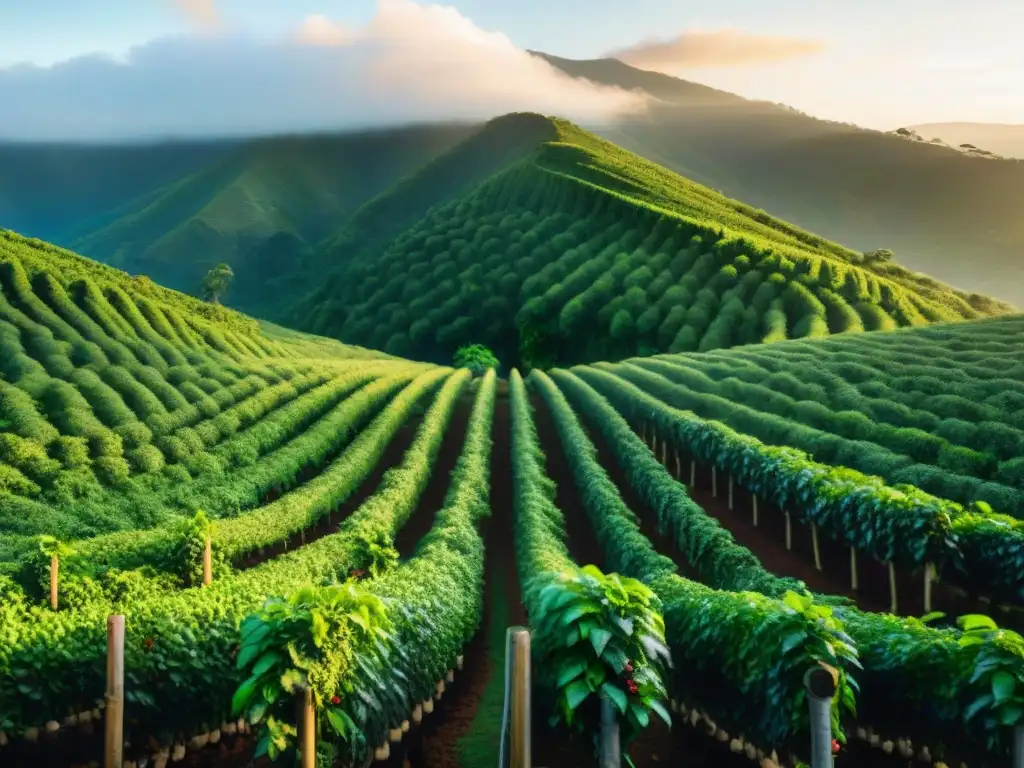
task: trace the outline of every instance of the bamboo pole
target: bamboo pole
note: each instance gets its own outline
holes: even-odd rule
[[[316,715],[313,700],[312,690],[308,688],[303,692],[302,707],[302,718],[300,726],[300,734],[301,744],[300,748],[301,758],[301,768],[316,768]]]
[[[712,496],[717,499],[718,496],[717,469],[717,465],[712,465],[711,471],[712,479]]]
[[[850,564],[851,588],[854,592],[858,590],[858,574],[857,570],[856,549],[852,545],[850,548]]]
[[[509,768],[530,768],[532,752],[531,741],[531,696],[530,683],[531,679],[530,634],[526,628],[516,628],[513,640],[513,684],[511,708],[511,733],[510,748],[511,758]]]
[[[734,506],[734,479],[731,472],[728,477],[728,509],[733,512]]]
[[[813,551],[816,569],[821,572],[822,568],[817,525],[812,522],[811,526]]]
[[[124,749],[123,726],[124,696],[124,643],[125,619],[123,615],[113,615],[108,617],[107,626],[107,684],[105,712],[105,768],[123,768]]]
[[[59,559],[56,553],[51,556],[50,569],[50,603],[52,610],[56,611],[58,608],[58,593],[59,571]]]
[[[787,550],[792,550],[792,541],[791,518],[789,511],[784,511],[785,521],[785,541]]]
[[[208,535],[205,540],[203,559],[203,570],[202,583],[204,587],[209,586],[212,582],[212,549],[211,540]]]
[[[752,494],[752,512],[753,526],[756,527],[758,526],[758,498],[756,494]]]
[[[932,613],[932,586],[934,570],[934,565],[926,562],[924,574],[924,613]]]
[[[897,590],[895,575],[895,571],[893,563],[889,560],[888,567],[891,602],[891,613],[896,616],[898,611]]]

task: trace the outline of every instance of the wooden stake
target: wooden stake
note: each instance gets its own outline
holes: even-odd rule
[[[812,539],[812,543],[816,570],[821,571],[822,569],[818,535],[818,531],[816,523],[811,523]]]
[[[756,494],[752,494],[752,510],[753,526],[756,527],[758,526],[758,498]]]
[[[924,576],[924,613],[932,613],[932,584],[934,569],[934,565],[926,562]]]
[[[301,768],[316,768],[316,716],[311,689],[307,688],[303,693],[302,708],[302,720],[300,725],[301,753]]]
[[[791,519],[789,511],[784,511],[785,521],[785,538],[787,551],[792,549],[792,540]]]
[[[712,481],[712,493],[713,497],[717,498],[718,494],[717,473],[717,467],[713,464],[711,469]]]
[[[895,571],[893,563],[889,560],[888,566],[891,602],[891,612],[893,615],[897,615],[898,608],[897,593],[897,589],[895,575]]]
[[[203,570],[202,583],[204,587],[209,586],[212,582],[212,551],[211,538],[206,536],[203,557]]]
[[[124,746],[123,729],[124,694],[124,643],[125,619],[123,615],[108,616],[107,629],[107,684],[105,714],[105,768],[123,768],[123,750]]]
[[[691,459],[690,466],[690,480],[689,485],[691,489],[695,489],[696,469],[696,463],[694,459]]]
[[[531,677],[530,632],[524,628],[517,628],[513,637],[513,667],[510,736],[510,761],[509,768],[530,768],[532,751],[531,740],[531,692],[530,685]]]
[[[52,610],[57,611],[58,605],[59,557],[55,554],[51,556],[50,571],[50,603]]]
[[[728,479],[728,509],[733,512],[734,506],[734,479],[732,473],[730,473]]]
[[[858,590],[858,576],[857,569],[856,550],[852,545],[850,548],[850,564],[851,588],[854,592]]]

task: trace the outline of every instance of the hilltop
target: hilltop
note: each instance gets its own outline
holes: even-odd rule
[[[1024,225],[1024,164],[1012,160],[988,161],[938,145],[906,141],[898,136],[815,118],[783,105],[746,99],[658,73],[643,71],[613,59],[578,61],[538,54],[568,74],[603,84],[646,91],[659,100],[645,115],[626,117],[594,130],[623,147],[686,176],[858,250],[891,248],[905,266],[967,290],[994,295],[1014,303],[1024,303]],[[1011,154],[979,139],[974,144],[999,154]]]
[[[563,120],[516,113],[499,118],[359,210],[339,235],[310,252],[295,276],[316,275],[315,288],[296,299],[282,318],[297,327],[418,359],[445,361],[463,343],[480,342],[492,346],[507,363],[544,366],[669,351],[704,350],[760,341],[923,324],[1007,311],[1000,303],[959,292],[875,255],[867,256],[817,236],[667,170]]]

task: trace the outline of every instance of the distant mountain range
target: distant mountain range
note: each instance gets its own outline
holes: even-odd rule
[[[306,254],[358,247],[361,253],[381,253],[399,220],[409,224],[422,209],[442,204],[461,189],[451,178],[417,189],[415,205],[396,201],[380,221],[382,207],[360,208],[381,194],[402,202],[402,181],[476,133],[479,125],[446,124],[329,135],[108,147],[0,144],[0,226],[52,241],[182,290],[194,291],[208,266],[225,260],[239,277],[231,300],[248,311],[259,311],[289,288],[289,266]],[[678,174],[858,251],[892,249],[900,264],[966,290],[1024,304],[1024,162],[973,158],[946,147],[810,117],[782,105],[757,101],[608,59],[578,61],[537,54],[574,77],[649,93],[656,101],[646,114],[590,126],[598,135]],[[504,158],[472,143],[461,149],[476,158],[461,167],[501,167]]]
[[[1024,159],[1024,125],[957,122],[953,123],[932,123],[908,127],[926,138],[936,137],[953,146],[970,144],[1006,157]]]
[[[1024,305],[1024,171],[1024,164],[1013,160],[994,161],[968,156],[943,146],[911,142],[894,135],[815,118],[783,105],[751,100],[658,73],[639,70],[614,59],[579,61],[538,54],[570,75],[603,84],[647,91],[660,101],[645,115],[621,119],[613,127],[596,127],[598,134],[677,172],[853,248],[893,248],[902,264],[969,290],[990,293]]]

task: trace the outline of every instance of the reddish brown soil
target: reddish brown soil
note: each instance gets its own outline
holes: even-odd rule
[[[395,540],[395,547],[403,559],[412,556],[420,540],[428,533],[434,522],[437,513],[443,506],[450,485],[451,475],[456,465],[464,443],[473,402],[472,395],[464,395],[457,403],[443,438],[429,482],[420,500],[416,510],[398,533]]]
[[[526,615],[522,604],[515,567],[510,439],[510,412],[506,388],[499,388],[494,417],[490,503],[492,516],[485,524],[485,545],[488,561],[484,590],[484,611],[480,629],[465,651],[464,671],[456,678],[458,687],[442,700],[444,707],[435,718],[436,728],[425,732],[421,752],[409,756],[410,768],[459,768],[458,742],[469,732],[478,713],[478,708],[485,691],[502,669],[493,664],[488,653],[489,640],[488,629],[495,601],[501,599],[508,603],[510,622],[514,625],[526,625]],[[495,594],[495,573],[500,573],[507,592],[502,597]],[[495,733],[500,732],[500,723],[495,723]],[[495,764],[499,752],[495,744]]]

